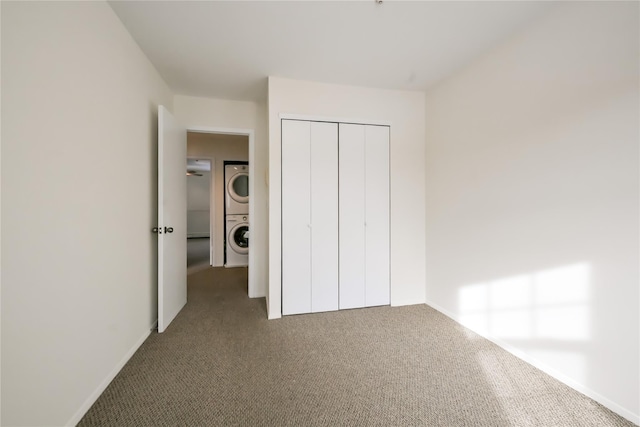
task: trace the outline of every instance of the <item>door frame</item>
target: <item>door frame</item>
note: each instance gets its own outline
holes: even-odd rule
[[[247,136],[249,141],[249,195],[255,195],[255,133],[254,129],[232,128],[197,126],[186,126],[187,132],[208,133],[215,134],[238,135]],[[262,297],[258,293],[257,286],[254,250],[251,250],[251,244],[248,256],[248,296],[252,298]],[[249,217],[250,229],[253,227],[251,218],[255,218],[255,205],[250,196],[249,205]]]
[[[210,266],[214,266],[214,251],[213,240],[215,228],[216,215],[215,208],[215,186],[215,158],[207,156],[189,156],[187,151],[187,159],[196,160],[202,159],[209,161],[210,165],[210,173],[209,210],[210,208],[209,219],[210,244],[209,248],[210,256]],[[187,139],[187,146],[188,144],[188,137]]]

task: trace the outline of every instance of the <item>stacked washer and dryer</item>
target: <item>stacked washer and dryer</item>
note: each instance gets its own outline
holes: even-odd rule
[[[225,242],[225,267],[233,267],[248,266],[249,240],[249,170],[247,162],[225,162]]]

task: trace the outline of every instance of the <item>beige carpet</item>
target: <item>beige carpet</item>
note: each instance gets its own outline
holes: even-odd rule
[[[460,326],[440,313],[424,305],[396,308],[384,307],[288,317],[267,322],[264,299],[249,300],[246,295],[246,268],[235,269],[211,268],[189,277],[189,302],[164,334],[153,333],[80,422],[80,426],[599,426],[629,426],[633,425],[596,403]]]

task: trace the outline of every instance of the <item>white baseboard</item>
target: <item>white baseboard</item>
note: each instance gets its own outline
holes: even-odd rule
[[[250,293],[248,296],[253,299],[254,298],[265,298],[266,296],[267,295],[263,292],[259,292],[255,294]]]
[[[415,300],[396,300],[392,299],[389,305],[393,307],[407,306],[416,305],[420,305],[425,304],[424,300],[417,301]]]
[[[269,311],[269,307],[267,303],[267,316],[268,320],[273,320],[282,318],[282,314],[277,312],[272,313]]]
[[[193,238],[208,238],[210,237],[210,233],[208,232],[195,232],[193,233],[188,233],[187,236],[188,239]]]
[[[116,376],[133,355],[150,335],[153,330],[157,327],[157,320],[154,327],[144,332],[140,338],[136,342],[100,384],[96,389],[86,400],[66,424],[66,426],[76,426]]]
[[[587,396],[628,420],[640,426],[640,416],[608,399],[584,385],[568,377],[535,358],[516,348],[498,338],[485,334],[481,334],[475,331],[474,332],[490,341],[519,358],[530,364],[579,392]],[[427,301],[426,304],[462,325],[457,315],[432,302]]]

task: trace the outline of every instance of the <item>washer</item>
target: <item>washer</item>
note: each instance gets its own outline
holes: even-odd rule
[[[226,220],[226,260],[225,267],[231,267],[248,266],[249,240],[249,219],[248,215],[227,215]]]
[[[248,164],[225,164],[225,183],[226,215],[239,214],[249,214],[249,173]]]

